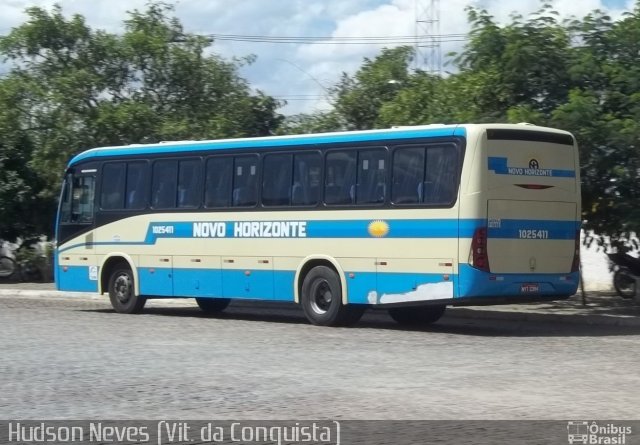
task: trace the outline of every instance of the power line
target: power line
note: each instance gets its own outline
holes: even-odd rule
[[[219,41],[284,44],[313,44],[336,45],[364,45],[368,44],[372,45],[389,44],[414,44],[423,42],[427,39],[436,42],[462,42],[468,39],[467,34],[410,35],[404,36],[367,36],[347,37],[325,36],[277,36],[259,35],[215,34],[206,34],[206,36]]]
[[[301,97],[291,97],[271,96],[274,98],[278,100],[283,100],[288,102],[291,101],[314,101],[327,100],[326,96],[310,97],[305,98]]]
[[[279,94],[271,95],[274,97],[286,99],[284,98],[291,98],[308,99],[306,98],[312,99],[316,99],[325,98],[326,96],[327,95],[319,94],[299,94],[294,93],[290,94]]]

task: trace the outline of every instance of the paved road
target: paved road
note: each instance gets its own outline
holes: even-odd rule
[[[62,298],[16,298],[0,295],[0,418],[111,418],[292,419],[296,418],[371,419],[634,419],[640,411],[640,329],[636,327],[607,327],[443,318],[436,326],[425,330],[401,330],[383,313],[367,314],[356,328],[325,328],[308,325],[296,306],[232,304],[224,318],[204,317],[194,305],[164,305],[154,301],[142,316],[113,314],[105,300]]]

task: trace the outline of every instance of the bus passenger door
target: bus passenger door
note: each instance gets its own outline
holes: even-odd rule
[[[138,271],[140,291],[141,295],[156,296],[173,296],[173,263],[171,255],[140,255]]]
[[[98,280],[97,260],[94,249],[94,233],[95,173],[96,169],[87,169],[81,171],[68,174],[66,178],[61,199],[57,234],[58,246],[60,253],[57,259],[56,281],[60,290],[96,292]]]
[[[226,256],[222,258],[222,285],[225,298],[273,299],[273,289],[274,285],[273,278],[273,257],[252,257]]]

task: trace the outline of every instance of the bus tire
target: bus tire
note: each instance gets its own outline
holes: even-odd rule
[[[210,314],[222,312],[230,303],[231,300],[227,298],[196,298],[196,301],[201,310],[206,313]]]
[[[112,272],[109,279],[108,286],[109,296],[112,306],[116,312],[126,314],[133,314],[141,312],[146,302],[146,298],[140,295],[136,296],[133,273],[129,267],[119,265]]]
[[[315,266],[305,277],[302,285],[301,302],[306,318],[313,324],[323,326],[349,326],[355,324],[361,317],[365,309],[365,305],[342,305],[342,288],[338,274],[331,268],[324,266]]]
[[[428,306],[406,307],[399,307],[387,309],[389,314],[393,320],[402,325],[413,326],[426,325],[437,322],[444,314],[446,309],[446,305],[430,305]]]

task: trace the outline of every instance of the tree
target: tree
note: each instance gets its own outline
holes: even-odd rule
[[[379,115],[381,106],[395,97],[408,79],[408,69],[412,56],[412,49],[408,47],[398,47],[390,49],[383,49],[380,55],[373,60],[365,58],[363,65],[353,77],[344,72],[341,79],[332,91],[336,98],[334,105],[336,112],[344,122],[347,130],[358,130],[374,128],[379,125]]]
[[[520,16],[513,16],[512,23],[500,28],[486,10],[467,9],[471,27],[470,40],[461,54],[452,54],[461,74],[468,76],[468,81],[479,86],[469,99],[481,112],[483,121],[505,121],[522,115],[535,117],[540,120],[534,123],[544,124],[554,109],[566,101],[570,87],[569,67],[571,50],[569,30],[556,19],[558,13],[548,4],[544,4],[541,9],[525,20]]]
[[[283,135],[290,134],[303,134],[340,131],[346,127],[346,123],[341,118],[338,113],[333,110],[328,112],[320,112],[309,114],[300,114],[287,117],[279,128],[278,133]]]
[[[472,27],[470,43],[456,60],[463,74],[472,78],[488,72],[493,81],[486,84],[486,93],[475,97],[484,117],[490,116],[500,121],[518,122],[524,121],[567,129],[576,136],[580,149],[584,228],[611,237],[614,243],[632,232],[640,233],[640,210],[637,205],[640,200],[640,113],[640,69],[635,61],[640,50],[640,0],[633,11],[617,22],[597,10],[582,19],[575,19],[561,24],[557,20],[557,14],[548,3],[526,20],[519,16],[513,17],[512,23],[500,28],[485,11],[468,10]]]
[[[570,72],[572,88],[568,101],[554,109],[552,124],[570,130],[577,136],[581,149],[581,161],[583,181],[583,213],[586,223],[585,228],[594,230],[598,235],[610,235],[614,244],[627,239],[631,232],[640,233],[640,130],[640,67],[634,62],[640,49],[640,2],[636,2],[635,10],[626,14],[623,19],[615,23],[600,11],[595,11],[580,21],[573,21],[572,30],[581,37],[582,44],[574,48]]]
[[[567,129],[576,136],[580,149],[584,228],[609,237],[614,243],[627,238],[631,232],[640,233],[640,68],[636,60],[640,50],[640,0],[636,0],[635,8],[616,22],[598,10],[584,18],[560,22],[551,5],[545,4],[529,17],[513,16],[510,23],[500,27],[486,10],[468,8],[471,30],[468,43],[460,54],[450,54],[457,72],[444,77],[409,69],[410,50],[399,48],[385,50],[373,60],[365,59],[361,68],[353,77],[345,74],[335,89],[337,96],[334,112],[351,128],[371,128],[383,126],[467,122],[527,122]]]
[[[481,109],[473,99],[484,86],[483,77],[465,73],[442,78],[441,76],[420,71],[416,71],[409,74],[405,84],[398,92],[393,99],[381,105],[378,123],[385,127],[396,125],[406,125],[447,124],[463,122],[480,122],[485,119]]]
[[[172,7],[162,3],[152,3],[143,11],[131,11],[124,23],[124,34],[118,35],[91,29],[80,14],[67,18],[58,5],[49,10],[36,7],[27,8],[27,21],[0,39],[0,56],[14,64],[8,76],[0,81],[0,107],[13,110],[10,116],[0,116],[1,124],[6,132],[0,157],[5,166],[25,166],[14,170],[2,170],[7,177],[7,194],[20,187],[30,196],[36,194],[41,206],[51,214],[65,166],[70,157],[85,149],[98,146],[174,140],[268,135],[275,132],[283,119],[276,111],[281,104],[276,100],[260,92],[253,94],[247,82],[238,75],[238,68],[253,59],[228,61],[207,50],[213,42],[208,37],[187,33],[172,13]],[[27,229],[18,218],[11,224],[13,232]],[[0,208],[12,204],[4,201]]]
[[[11,78],[6,78],[0,85],[0,239],[13,240],[19,236],[34,233],[49,233],[53,220],[52,207],[48,205],[41,195],[44,184],[32,167],[30,161],[32,153],[34,148],[27,132],[21,128],[20,117],[20,104],[29,93]]]

